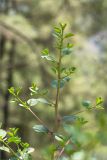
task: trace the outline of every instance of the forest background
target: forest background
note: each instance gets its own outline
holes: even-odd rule
[[[102,133],[99,134],[101,143],[97,148],[93,149],[92,153],[96,159],[94,160],[106,160],[107,154],[106,152],[107,148],[107,137],[106,139],[107,131],[107,91],[106,87],[107,83],[107,43],[107,0],[0,0],[0,122],[3,122],[4,128],[12,127],[16,127],[20,128],[20,133],[22,138],[33,146],[37,146],[33,156],[41,159],[39,156],[38,151],[46,145],[43,144],[47,143],[47,139],[35,134],[31,129],[35,122],[31,115],[23,109],[16,106],[12,103],[10,103],[11,97],[7,90],[12,86],[22,87],[24,91],[24,98],[26,98],[29,86],[31,86],[32,82],[37,82],[37,84],[43,88],[49,88],[50,81],[53,77],[49,67],[40,58],[42,48],[49,48],[53,51],[54,40],[52,36],[52,27],[60,22],[66,22],[68,25],[68,31],[71,31],[76,35],[73,37],[74,47],[71,58],[66,58],[66,62],[77,67],[77,70],[71,81],[67,84],[66,89],[62,92],[60,109],[62,113],[71,113],[82,108],[81,103],[84,99],[94,101],[98,96],[102,96],[104,100],[104,106],[105,110],[100,112],[93,112],[91,115],[85,112],[85,115],[89,121],[88,129],[95,133],[100,125],[102,129]],[[47,121],[47,124],[51,125],[52,117],[52,109],[48,108],[44,110],[43,106],[39,106],[37,109],[38,114]]]

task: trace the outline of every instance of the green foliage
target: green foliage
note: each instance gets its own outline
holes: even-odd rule
[[[98,109],[102,109],[101,105],[102,105],[103,101],[101,97],[97,98],[95,103],[92,103],[88,100],[82,102],[82,105],[86,108],[83,110],[81,110],[76,113],[68,115],[62,116],[61,115],[59,109],[59,105],[61,89],[65,87],[65,84],[69,82],[71,78],[71,75],[75,73],[76,69],[77,68],[73,66],[69,67],[64,65],[62,60],[66,55],[70,56],[70,52],[71,54],[73,50],[73,45],[72,43],[68,43],[68,39],[75,35],[72,33],[65,33],[65,30],[67,25],[65,24],[60,23],[59,26],[55,26],[54,28],[54,32],[53,34],[56,40],[56,46],[55,48],[58,52],[59,53],[53,56],[47,48],[42,51],[42,53],[41,57],[50,62],[51,67],[50,67],[55,74],[56,78],[50,82],[51,86],[56,89],[56,96],[53,103],[47,96],[48,91],[45,89],[38,89],[40,88],[36,85],[38,84],[33,83],[31,87],[29,87],[29,96],[28,100],[23,100],[21,97],[22,90],[20,88],[16,89],[12,86],[9,90],[10,94],[14,97],[13,102],[16,102],[17,104],[25,109],[31,113],[36,119],[39,124],[37,124],[33,126],[33,130],[38,133],[45,133],[44,137],[45,136],[47,136],[51,137],[52,141],[46,152],[48,153],[46,159],[50,159],[50,157],[54,160],[61,160],[61,159],[65,160],[70,157],[73,153],[83,149],[90,145],[90,144],[94,146],[97,142],[93,140],[93,136],[90,135],[90,134],[83,130],[83,126],[88,122],[84,117],[77,115],[88,110]],[[23,143],[21,139],[17,134],[18,129],[16,128],[10,128],[8,132],[4,131],[5,130],[0,129],[0,140],[3,144],[3,145],[0,149],[9,152],[11,152],[13,156],[14,157],[9,159],[12,160],[30,160],[32,159],[30,153],[34,150],[30,148],[29,149],[29,144],[25,143]],[[43,105],[48,105],[53,106],[55,115],[53,126],[51,126],[51,130],[45,123],[44,120],[43,120],[32,110],[32,106],[34,106],[38,104],[39,102]],[[15,150],[9,146],[12,143],[18,148]],[[66,154],[66,159],[64,155],[64,154]]]
[[[9,128],[9,131],[6,132],[5,130],[1,129],[0,130],[0,141],[2,145],[0,148],[0,150],[7,151],[5,152],[12,153],[13,156],[16,156],[14,157],[9,158],[12,160],[14,159],[19,160],[23,159],[24,160],[31,160],[31,158],[30,154],[33,150],[34,152],[34,149],[28,146],[30,145],[28,143],[24,143],[21,139],[22,138],[18,136],[17,131],[18,133],[18,128]],[[11,144],[15,146],[14,147],[17,149],[11,148]]]
[[[42,125],[37,125],[33,126],[34,131],[44,133],[48,133],[49,132],[48,128]]]
[[[87,108],[90,109],[91,103],[90,101],[86,100],[82,102],[82,105]]]

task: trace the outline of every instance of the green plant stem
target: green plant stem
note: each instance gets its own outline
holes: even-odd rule
[[[46,127],[49,131],[49,134],[50,132],[52,136],[53,132],[45,125],[47,124],[44,124],[44,122],[30,109],[32,108],[27,109],[32,113],[33,116],[37,119],[39,123]]]
[[[58,108],[59,101],[60,89],[61,73],[61,62],[62,56],[61,55],[63,43],[63,31],[62,29],[62,34],[60,48],[59,55],[58,68],[58,74],[57,78],[58,84],[56,94],[55,108],[55,131],[57,131],[59,122]]]
[[[59,153],[58,158],[57,156],[56,160],[60,160],[59,159],[63,153],[65,149],[66,146],[70,143],[70,139],[68,139],[67,142],[66,142],[64,147],[63,147]]]
[[[74,116],[81,113],[92,110],[92,109],[96,109],[96,106],[94,106],[89,109],[87,109],[81,110],[72,114],[72,117],[74,114]]]
[[[38,121],[39,123],[44,125],[45,126],[46,126],[42,120],[31,110],[31,108],[28,109]]]
[[[11,147],[4,141],[2,141],[5,146],[7,146],[13,155],[19,159],[17,160],[21,160]]]
[[[29,106],[27,106],[16,94],[15,96],[20,103],[24,105],[24,109],[25,108],[32,113],[32,115],[36,118],[38,122],[46,127],[49,131],[49,134],[50,132],[52,136],[53,133],[44,123],[32,110]]]

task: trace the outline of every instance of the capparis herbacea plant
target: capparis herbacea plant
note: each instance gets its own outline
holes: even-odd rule
[[[73,44],[67,41],[75,35],[72,33],[65,33],[65,29],[67,25],[60,23],[59,25],[54,27],[54,31],[53,35],[56,39],[55,44],[55,50],[58,54],[53,56],[47,48],[43,50],[41,56],[44,60],[49,61],[53,73],[55,74],[56,78],[52,80],[50,84],[56,91],[56,95],[54,99],[54,102],[49,99],[47,95],[47,90],[38,88],[37,84],[33,83],[29,89],[30,99],[24,100],[21,97],[21,88],[16,89],[12,87],[8,90],[13,97],[13,101],[17,103],[21,107],[23,107],[26,111],[31,113],[34,117],[37,124],[33,126],[33,130],[36,132],[44,134],[44,138],[46,136],[50,138],[51,142],[49,146],[45,147],[46,149],[45,154],[42,159],[46,160],[70,160],[73,153],[90,146],[94,148],[95,143],[91,143],[93,140],[91,136],[86,132],[83,131],[83,126],[88,122],[84,118],[79,115],[84,112],[99,109],[103,109],[102,104],[103,101],[101,97],[96,98],[96,100],[93,104],[87,100],[83,102],[84,109],[70,115],[61,116],[59,109],[59,105],[61,89],[66,86],[66,85],[70,80],[71,76],[75,73],[76,69],[74,66],[66,67],[63,64],[63,59],[67,56],[72,52]],[[0,140],[1,144],[0,149],[9,153],[11,158],[8,160],[32,160],[31,152],[35,150],[27,143],[22,141],[21,137],[19,137],[18,133],[18,128],[9,128],[8,132],[1,128],[0,131]],[[54,115],[54,122],[51,128],[48,127],[43,119],[37,115],[37,113],[32,110],[32,107],[38,105],[39,102],[40,104],[53,107]]]

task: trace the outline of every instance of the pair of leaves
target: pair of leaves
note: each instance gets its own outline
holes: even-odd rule
[[[67,48],[63,48],[62,51],[62,56],[68,55],[74,50],[71,48],[65,47]]]
[[[60,80],[60,88],[63,88],[66,82],[69,82],[70,78],[68,77],[66,77]],[[52,80],[51,85],[53,88],[57,88],[58,86],[58,80]]]
[[[96,104],[95,108],[98,109],[105,109],[101,106],[103,102],[103,99],[100,97],[99,97],[97,98],[96,99]],[[82,104],[85,108],[90,109],[92,108],[92,104],[91,101],[87,100],[86,100],[82,102]]]

